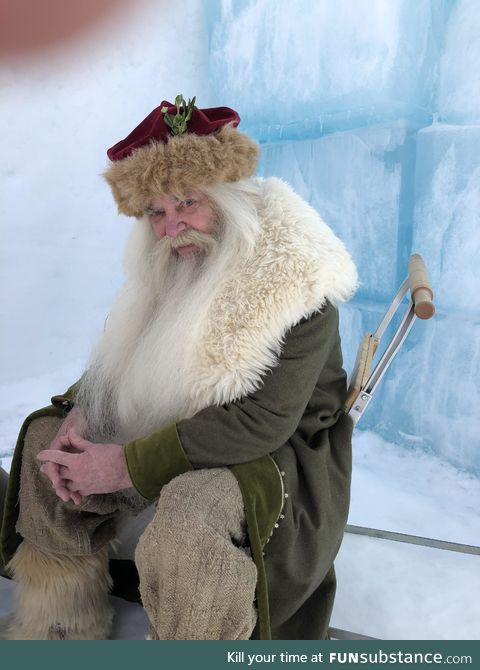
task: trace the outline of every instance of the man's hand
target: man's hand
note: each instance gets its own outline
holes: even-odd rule
[[[52,449],[53,443],[49,449],[39,452],[37,458],[45,463],[39,469],[52,479],[57,495],[66,502],[71,498],[75,504],[79,504],[81,497],[86,495],[110,493],[133,486],[128,473],[123,446],[116,444],[100,444],[91,442],[79,436],[72,427],[65,434],[58,436],[60,449]],[[58,476],[61,481],[56,483],[51,477],[49,468],[50,464],[58,465]],[[61,485],[62,480],[66,486]],[[70,496],[66,501],[66,495]]]
[[[63,446],[61,440],[62,437],[66,436],[69,430],[73,428],[77,435],[83,436],[87,426],[87,422],[85,416],[80,408],[74,407],[68,414],[60,426],[56,436],[51,443],[49,449],[52,450],[62,450]],[[78,493],[70,492],[66,487],[66,483],[60,474],[60,467],[58,464],[49,462],[44,464],[40,469],[42,473],[48,476],[51,481],[57,495],[65,502],[72,500],[77,506],[81,501],[81,497]]]

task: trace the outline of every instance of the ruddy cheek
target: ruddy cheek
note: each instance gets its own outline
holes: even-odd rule
[[[212,232],[214,227],[214,223],[213,218],[208,215],[201,217],[201,222],[199,222],[198,229],[204,232],[208,233]]]
[[[152,231],[156,239],[162,239],[165,235],[165,228],[163,225],[157,224],[151,224]]]

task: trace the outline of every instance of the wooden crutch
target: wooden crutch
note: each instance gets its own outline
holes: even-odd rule
[[[414,254],[409,257],[408,268],[408,275],[401,285],[374,334],[366,333],[363,338],[358,350],[355,365],[349,383],[345,409],[356,424],[362,416],[371,400],[378,385],[407,336],[416,318],[427,319],[431,318],[435,311],[433,300],[433,292],[422,257],[418,254]],[[380,340],[408,291],[410,291],[410,298],[408,306],[403,318],[385,351],[372,371],[371,367],[374,356],[379,346]]]

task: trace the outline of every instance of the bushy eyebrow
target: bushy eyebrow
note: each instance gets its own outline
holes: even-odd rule
[[[177,204],[181,204],[183,202],[188,199],[192,199],[196,201],[200,201],[206,197],[205,195],[200,192],[196,193],[188,190],[181,198],[173,198]],[[150,215],[156,212],[161,211],[165,211],[164,207],[155,207],[151,205],[145,209],[145,213]]]
[[[184,193],[183,197],[180,201],[180,202],[186,199],[188,199],[192,198],[196,200],[201,200],[205,198],[207,196],[200,191],[188,191]]]
[[[145,209],[145,213],[151,215],[155,213],[160,211],[164,211],[164,208],[160,207],[152,207],[150,206]]]

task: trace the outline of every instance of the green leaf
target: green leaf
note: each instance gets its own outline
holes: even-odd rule
[[[189,100],[187,104],[182,94],[175,96],[176,115],[172,115],[168,113],[168,108],[164,107],[161,110],[164,115],[164,121],[171,128],[173,135],[183,135],[187,130],[187,123],[192,118],[193,110],[195,106],[196,96]]]

